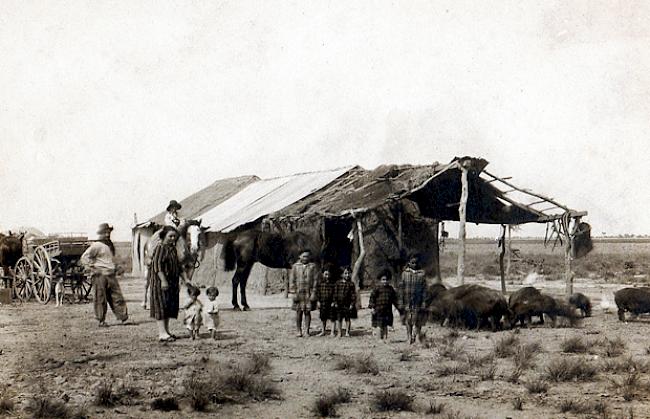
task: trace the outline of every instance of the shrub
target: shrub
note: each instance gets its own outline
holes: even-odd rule
[[[496,364],[493,360],[492,362],[486,365],[479,370],[479,378],[483,381],[493,381],[496,374]]]
[[[561,358],[552,360],[546,367],[546,378],[551,381],[557,382],[574,381],[587,381],[593,379],[597,374],[598,370],[595,366],[590,364],[585,358]]]
[[[425,413],[428,415],[436,415],[440,414],[444,411],[445,407],[445,403],[439,403],[434,400],[430,401],[429,402],[429,406],[426,411]]]
[[[116,405],[118,401],[118,397],[113,391],[113,385],[111,381],[106,380],[97,386],[95,395],[94,404],[97,406],[107,407],[111,407]]]
[[[192,374],[183,384],[184,390],[184,395],[193,410],[201,412],[206,411],[212,398],[212,389],[209,383],[206,381],[199,379],[196,374]]]
[[[523,399],[522,401],[521,397],[515,397],[512,402],[514,410],[520,411],[523,410]]]
[[[505,358],[510,356],[514,354],[515,348],[519,341],[519,338],[515,334],[511,333],[508,336],[500,338],[496,343],[494,349],[494,355],[499,358]]]
[[[61,418],[66,419],[70,414],[68,407],[63,401],[50,398],[46,396],[38,396],[30,399],[25,407],[25,411],[33,418]]]
[[[483,356],[475,355],[471,355],[466,355],[466,360],[469,367],[473,369],[478,368],[485,365],[490,363],[494,363],[495,359],[493,354],[488,354]]]
[[[343,357],[338,360],[335,365],[335,370],[350,370],[354,371],[359,374],[366,374],[379,375],[379,368],[374,358],[370,355],[359,355],[351,358],[349,357]]]
[[[538,379],[527,381],[524,385],[529,393],[534,394],[548,393],[549,384],[545,380]]]
[[[5,414],[11,413],[14,410],[15,406],[14,402],[12,399],[5,397],[7,396],[2,396],[0,399],[0,415]]]
[[[529,344],[519,345],[514,352],[513,359],[516,369],[523,371],[528,369],[533,368],[536,355],[541,349],[540,345],[537,343],[533,343]]]
[[[414,397],[401,390],[387,391],[382,391],[376,394],[373,399],[373,405],[375,410],[383,412],[394,411],[413,411],[413,407]]]
[[[271,368],[270,363],[270,356],[265,353],[259,353],[259,352],[251,355],[246,364],[242,368],[252,374],[265,374],[269,372]]]
[[[619,337],[612,339],[607,339],[605,345],[605,355],[608,357],[617,357],[623,354],[626,346],[625,342]]]
[[[348,403],[351,399],[351,392],[347,389],[339,389],[329,392],[328,394],[320,395],[315,401],[311,409],[312,413],[320,417],[336,417],[336,406],[341,403]]]
[[[469,371],[469,366],[466,364],[453,363],[451,364],[444,364],[439,366],[436,370],[436,375],[439,377],[443,377],[452,375],[467,374]]]
[[[643,373],[647,373],[650,369],[650,365],[648,362],[628,356],[628,357],[621,359],[609,359],[604,361],[601,368],[604,372],[623,373],[630,373],[634,372]]]
[[[561,350],[566,353],[583,353],[587,352],[587,344],[583,338],[578,336],[573,336],[563,340],[561,343]]]
[[[560,412],[564,413],[568,413],[583,414],[590,413],[591,410],[587,404],[583,402],[575,401],[571,399],[567,399],[569,400],[564,400],[558,405]]]

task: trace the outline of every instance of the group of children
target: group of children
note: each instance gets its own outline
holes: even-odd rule
[[[293,265],[290,275],[290,281],[295,291],[292,308],[296,311],[297,337],[310,336],[311,311],[319,308],[322,328],[318,336],[325,336],[327,328],[327,321],[331,322],[331,336],[343,337],[343,323],[345,320],[345,337],[350,336],[351,320],[357,318],[357,311],[360,307],[360,301],[357,297],[356,286],[352,278],[352,270],[348,267],[342,268],[340,279],[336,279],[334,268],[328,264],[323,267],[320,278],[316,277],[315,264],[310,263],[310,251],[303,251],[299,261]],[[391,273],[388,269],[383,271],[377,276],[378,284],[371,293],[368,308],[372,309],[372,328],[379,328],[380,339],[387,339],[388,327],[393,327],[393,306],[397,309],[406,328],[409,342],[414,343],[416,338],[421,339],[421,327],[426,320],[426,310],[425,301],[426,283],[423,270],[419,269],[417,256],[413,256],[402,273],[397,291],[390,285]],[[305,333],[303,333],[303,317],[305,321]]]
[[[199,331],[204,321],[210,334],[213,339],[217,339],[217,329],[219,325],[219,314],[218,305],[216,299],[219,294],[217,287],[207,287],[206,294],[208,298],[208,302],[204,305],[198,298],[200,294],[200,289],[188,283],[187,290],[189,299],[186,305],[183,307],[185,312],[184,318],[184,322],[193,340],[199,337]]]

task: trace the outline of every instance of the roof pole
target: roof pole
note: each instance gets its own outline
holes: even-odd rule
[[[464,284],[465,261],[466,245],[465,247],[466,231],[466,210],[468,198],[468,168],[471,163],[470,161],[465,161],[461,163],[461,185],[462,185],[460,202],[459,207],[459,244],[458,257],[457,280],[460,285]]]

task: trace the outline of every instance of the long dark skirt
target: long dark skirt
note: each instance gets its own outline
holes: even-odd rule
[[[150,270],[149,278],[150,284],[150,317],[151,317],[157,320],[162,320],[170,318],[177,318],[179,310],[179,294],[180,290],[178,277],[167,277],[169,286],[167,290],[162,290],[160,278],[153,270]]]

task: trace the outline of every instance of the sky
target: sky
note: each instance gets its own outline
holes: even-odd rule
[[[73,1],[51,2],[5,0],[0,7],[0,230],[30,225],[46,232],[87,232],[92,238],[99,222],[114,224],[114,238],[128,241],[135,214],[141,221],[163,210],[171,198],[179,200],[221,178],[251,174],[266,177],[358,164],[369,169],[385,163],[425,164],[466,155],[487,158],[489,172],[512,177],[517,184],[552,196],[569,207],[590,212],[587,220],[596,234],[650,234],[650,48],[650,3],[639,1],[500,1],[496,2],[428,1],[393,2],[383,1],[256,1]],[[486,232],[471,227],[469,235]]]

